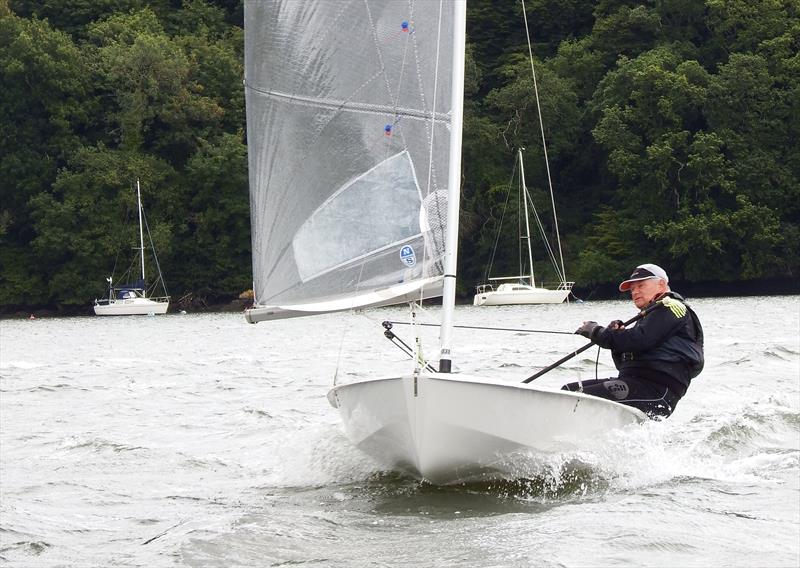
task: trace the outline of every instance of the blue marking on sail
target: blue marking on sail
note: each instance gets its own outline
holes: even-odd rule
[[[411,267],[416,266],[416,255],[413,247],[409,245],[404,245],[400,250],[399,256],[401,260],[406,266]]]

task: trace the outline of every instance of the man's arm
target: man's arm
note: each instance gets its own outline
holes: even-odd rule
[[[594,342],[602,347],[616,351],[642,352],[656,347],[686,324],[687,313],[672,310],[667,307],[661,307],[654,310],[637,322],[635,326],[629,329],[615,329],[611,326],[599,329],[593,338]]]

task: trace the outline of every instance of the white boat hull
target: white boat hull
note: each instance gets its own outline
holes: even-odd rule
[[[606,431],[644,420],[646,416],[639,410],[610,401],[578,393],[547,389],[521,383],[512,384],[473,377],[439,373],[372,380],[334,387],[328,394],[329,402],[340,410],[347,435],[356,446],[385,466],[437,484],[448,484],[480,479],[520,477],[512,455],[520,453],[548,453],[592,448]]]
[[[530,288],[523,290],[505,290],[490,291],[479,293],[474,296],[474,306],[481,306],[516,305],[535,304],[556,304],[563,303],[571,291],[567,289],[552,290],[543,288]]]
[[[94,307],[94,313],[97,315],[104,315],[108,316],[166,314],[170,302],[155,301],[145,298],[133,298],[131,299],[121,299],[113,300],[107,303],[96,303]]]

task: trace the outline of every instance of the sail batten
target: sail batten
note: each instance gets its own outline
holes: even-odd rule
[[[292,0],[245,1],[245,73],[251,212],[255,309],[285,313],[334,311],[349,305],[357,307],[393,301],[385,292],[401,284],[415,289],[416,299],[441,295],[448,190],[436,181],[447,179],[450,158],[452,37],[452,3],[423,1],[299,2]],[[394,296],[397,302],[409,301],[409,292]]]
[[[266,97],[289,101],[295,104],[324,109],[355,112],[385,116],[389,113],[401,117],[435,121],[449,124],[451,120],[450,115],[439,112],[422,111],[411,108],[400,108],[393,105],[382,105],[362,103],[356,103],[346,100],[320,99],[299,96],[293,94],[274,91],[263,90],[251,85],[245,85],[248,89]]]

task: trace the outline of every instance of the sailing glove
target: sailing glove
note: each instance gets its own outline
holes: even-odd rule
[[[583,325],[576,330],[575,334],[581,335],[592,340],[593,340],[601,333],[604,328],[600,326],[594,321],[588,321],[583,323]]]

